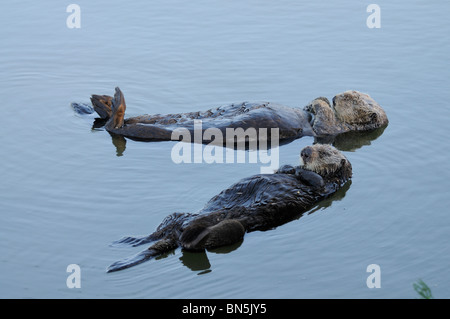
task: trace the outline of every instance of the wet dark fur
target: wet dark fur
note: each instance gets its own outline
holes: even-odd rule
[[[351,163],[340,153],[340,165],[334,173],[329,172],[324,176],[300,167],[285,165],[274,174],[260,174],[245,178],[215,196],[198,213],[175,213],[167,217],[161,224],[154,233],[144,237],[125,237],[116,243],[129,244],[134,246],[156,241],[152,246],[135,256],[115,263],[108,268],[108,272],[118,271],[133,266],[160,255],[169,250],[179,247],[192,250],[201,250],[233,244],[241,240],[246,232],[269,229],[290,221],[293,217],[309,209],[316,203],[334,193],[348,181],[352,175]],[[311,146],[310,152],[319,154],[319,146]],[[329,156],[321,151],[321,156]],[[332,154],[335,162],[336,154]],[[302,160],[307,162],[308,158]]]

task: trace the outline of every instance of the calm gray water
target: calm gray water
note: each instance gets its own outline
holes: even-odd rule
[[[68,2],[54,1],[33,2],[13,1],[0,9],[0,94],[2,104],[0,190],[0,298],[417,298],[412,284],[421,278],[438,298],[450,298],[449,156],[450,84],[449,2],[440,1],[376,1],[381,9],[381,29],[369,29],[366,25],[368,1],[234,1],[109,1],[76,1],[81,9],[81,29],[68,29],[66,23]],[[380,137],[367,142],[353,141],[342,149],[353,165],[354,177],[350,187],[298,219],[269,231],[248,233],[240,246],[206,253],[188,253],[178,249],[164,257],[123,271],[107,274],[106,267],[115,261],[133,255],[146,247],[113,247],[109,244],[122,236],[150,234],[166,216],[176,211],[195,212],[213,196],[241,178],[260,172],[260,164],[174,164],[170,158],[173,142],[147,143],[128,141],[121,157],[106,130],[92,130],[93,116],[79,116],[72,111],[70,102],[88,102],[90,94],[112,94],[115,86],[121,86],[127,101],[127,115],[197,111],[233,102],[266,100],[300,108],[317,96],[331,97],[350,88],[370,94],[386,111],[391,122]],[[279,148],[280,164],[297,164],[300,149],[315,142],[312,138],[302,138]],[[68,264],[78,264],[81,269],[81,288],[69,289],[66,284]],[[379,264],[381,271],[381,288],[368,289],[366,282],[369,264]]]

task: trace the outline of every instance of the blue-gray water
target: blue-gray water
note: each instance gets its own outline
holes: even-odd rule
[[[369,29],[366,24],[368,1],[211,1],[81,1],[81,29],[69,29],[66,25],[68,2],[54,1],[29,2],[17,1],[3,5],[0,11],[0,90],[2,118],[0,137],[2,147],[0,173],[0,298],[418,298],[412,286],[419,278],[429,285],[435,297],[450,298],[450,240],[449,158],[450,82],[449,3],[442,1],[377,2],[381,9],[381,29]],[[176,211],[193,212],[201,208],[212,196],[242,178],[259,172],[260,164],[174,164],[170,157],[173,142],[147,143],[128,141],[123,155],[118,157],[110,136],[105,130],[91,130],[93,117],[76,115],[70,107],[70,102],[89,102],[90,94],[112,94],[115,86],[121,86],[127,101],[127,115],[197,111],[233,102],[266,100],[300,108],[317,96],[331,97],[350,88],[370,94],[385,110],[391,122],[382,135],[367,145],[343,152],[353,164],[354,178],[348,190],[308,215],[272,230],[247,234],[242,244],[234,250],[192,254],[178,249],[164,257],[120,272],[106,274],[106,266],[146,248],[110,247],[110,243],[125,235],[150,234],[166,216]],[[314,142],[312,138],[303,138],[280,147],[280,163],[297,164],[300,149]],[[78,264],[81,269],[81,288],[69,289],[66,284],[68,264]],[[377,263],[381,270],[381,288],[368,289],[366,267]]]

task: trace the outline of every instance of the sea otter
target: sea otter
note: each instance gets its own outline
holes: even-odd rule
[[[287,222],[310,208],[319,201],[334,193],[344,185],[352,177],[352,166],[345,156],[331,145],[325,144],[317,144],[303,148],[300,154],[301,165],[296,167],[288,165],[284,165],[273,174],[260,174],[245,178],[216,195],[198,213],[175,213],[166,217],[153,234],[142,237],[124,237],[115,243],[128,244],[135,246],[156,241],[152,246],[133,257],[113,263],[106,271],[111,272],[121,270],[138,264],[181,246],[188,250],[203,250],[233,244],[242,240],[245,233],[257,230],[267,230]]]
[[[92,95],[91,100],[93,108],[104,122],[105,129],[110,133],[135,140],[149,141],[182,140],[181,136],[175,137],[171,134],[177,129],[187,129],[193,138],[189,140],[194,141],[194,125],[197,120],[201,120],[202,132],[210,128],[219,129],[224,137],[228,128],[241,128],[245,130],[252,128],[258,130],[263,128],[267,129],[266,139],[271,140],[271,128],[279,128],[278,135],[279,141],[296,139],[305,136],[335,136],[342,133],[356,131],[368,131],[388,125],[388,119],[382,107],[368,95],[357,91],[347,91],[336,95],[332,100],[332,105],[326,97],[320,97],[315,99],[302,109],[289,107],[270,102],[260,103],[243,103],[227,105],[201,112],[197,112],[161,115],[144,115],[125,119],[126,103],[122,92],[117,86],[114,97],[106,95]],[[209,143],[215,140],[211,137],[207,137],[202,134],[202,143]],[[75,109],[80,108],[80,104],[72,103]],[[241,137],[248,140],[248,136]],[[221,143],[225,145],[225,139]]]

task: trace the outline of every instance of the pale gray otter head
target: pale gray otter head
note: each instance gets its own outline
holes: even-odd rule
[[[352,131],[365,131],[375,129],[384,126],[388,124],[388,119],[382,107],[367,94],[356,91],[347,91],[336,95],[333,99],[333,104],[331,105],[327,98],[321,97],[317,98],[303,109],[313,115],[311,122],[314,132],[318,135],[332,135]]]
[[[300,154],[300,163],[303,168],[314,172],[328,179],[336,178],[342,181],[345,181],[351,178],[352,174],[352,168],[351,164],[343,154],[334,147],[328,144],[316,144],[314,145],[305,147]]]

